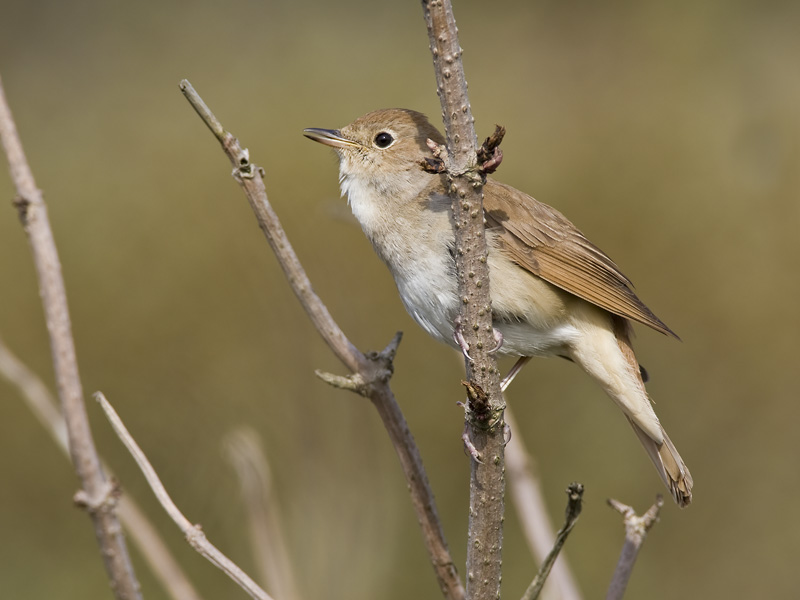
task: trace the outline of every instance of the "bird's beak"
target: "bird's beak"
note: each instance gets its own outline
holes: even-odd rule
[[[344,137],[343,138],[339,130],[333,130],[314,128],[306,128],[303,133],[306,137],[314,141],[336,148],[344,148],[357,147],[360,145]]]

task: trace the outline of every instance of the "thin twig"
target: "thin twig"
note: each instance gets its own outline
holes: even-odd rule
[[[117,514],[128,535],[169,595],[175,600],[202,600],[163,541],[158,532],[130,496],[126,495],[119,498],[117,506]],[[56,402],[47,387],[36,374],[29,369],[19,358],[15,356],[0,337],[0,374],[19,389],[23,399],[65,456],[69,460],[69,450],[64,420],[58,410]],[[104,462],[103,469],[109,478],[113,480],[113,474]]]
[[[555,544],[543,562],[536,576],[522,597],[522,600],[533,600],[537,599],[554,563],[576,522],[582,509],[582,497],[584,489],[582,484],[576,482],[569,485],[567,489],[568,500],[565,512],[565,523],[556,535]]]
[[[619,600],[623,597],[639,552],[648,532],[658,520],[660,510],[663,505],[663,497],[658,495],[655,502],[641,517],[637,516],[633,508],[613,499],[607,500],[610,506],[623,515],[625,528],[625,539],[621,553],[607,593],[606,600]]]
[[[507,407],[505,413],[505,420],[513,434],[506,448],[506,473],[513,502],[529,547],[537,563],[543,563],[555,542],[556,534],[546,509],[544,498],[533,458],[527,452],[520,430],[516,425],[511,408]],[[544,599],[561,600],[581,600],[582,596],[567,561],[563,554],[553,566],[542,595]]]
[[[469,393],[467,405],[467,437],[471,456],[470,503],[467,560],[467,597],[471,600],[494,600],[500,596],[502,557],[502,527],[504,511],[504,402],[500,387],[500,378],[493,350],[497,345],[493,331],[489,275],[482,203],[482,188],[485,178],[477,159],[478,147],[468,95],[456,25],[450,0],[422,0],[444,121],[447,144],[446,174],[450,189],[456,250],[455,257],[459,296],[462,300],[457,324],[468,347],[466,366]],[[491,151],[496,160],[491,166],[495,169],[500,159]]]
[[[56,382],[67,431],[71,458],[82,488],[77,495],[80,504],[86,508],[93,523],[96,536],[113,592],[118,600],[139,600],[141,595],[118,519],[115,513],[112,487],[104,475],[91,433],[84,402],[60,262],[41,191],[37,187],[26,158],[0,80],[0,134],[17,194],[15,204],[31,246],[50,342]]]
[[[189,544],[203,556],[226,574],[252,597],[258,600],[272,600],[270,596],[262,589],[240,568],[209,541],[199,525],[193,524],[184,516],[172,500],[146,456],[133,438],[116,412],[101,392],[97,392],[93,395],[104,411],[115,432],[133,457],[161,505],[183,533]]]
[[[463,600],[465,593],[447,545],[433,495],[419,452],[403,415],[388,383],[392,370],[392,360],[400,340],[399,334],[379,353],[364,355],[345,336],[313,289],[268,200],[263,181],[263,170],[250,162],[248,150],[241,148],[237,139],[223,128],[188,81],[183,80],[180,85],[181,90],[221,143],[224,151],[234,166],[234,178],[242,187],[259,223],[292,288],[312,322],[334,353],[354,375],[359,384],[350,388],[369,398],[378,412],[393,444],[408,484],[412,502],[418,518],[427,550],[441,589],[445,597],[452,600]]]
[[[224,441],[225,454],[237,473],[248,518],[248,530],[254,555],[263,581],[276,597],[282,600],[301,600],[281,525],[282,519],[276,495],[272,492],[273,488],[269,465],[258,435],[255,431],[246,426],[229,434]]]

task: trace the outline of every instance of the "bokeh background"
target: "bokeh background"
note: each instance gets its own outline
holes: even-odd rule
[[[266,172],[269,195],[320,296],[359,348],[381,349],[397,330],[405,331],[392,383],[424,456],[453,554],[464,573],[468,464],[460,443],[461,364],[453,351],[428,339],[403,311],[390,278],[339,197],[334,153],[303,138],[303,127],[339,127],[372,108],[411,107],[438,118],[439,110],[421,8],[416,2],[143,2],[3,0],[0,6],[0,73],[39,186],[44,190],[63,264],[84,387],[105,392],[148,454],[179,505],[225,551],[252,572],[246,522],[235,478],[220,449],[226,434],[245,423],[260,432],[271,463],[289,546],[305,599],[438,598],[396,458],[369,403],[328,387],[313,376],[314,368],[343,372],[299,309],[214,139],[181,96],[177,82],[186,76]],[[501,123],[508,128],[499,178],[559,208],[622,266],[647,304],[684,339],[681,344],[640,327],[637,345],[660,416],[694,473],[696,502],[685,512],[668,503],[640,558],[629,589],[630,598],[787,598],[795,595],[800,578],[792,562],[800,553],[797,399],[800,190],[800,3],[713,0],[678,3],[646,2],[455,2],[478,135]],[[599,389],[567,361],[539,361],[524,371],[510,393],[520,432],[536,455],[553,519],[561,520],[566,484],[577,479],[587,487],[584,513],[568,545],[569,558],[587,598],[604,594],[622,542],[620,518],[604,505],[610,495],[644,510],[662,486],[628,426]],[[9,385],[0,380],[0,584],[3,598],[108,598],[107,584],[87,517],[71,505],[77,481],[70,467]],[[11,203],[14,190],[5,169],[0,170],[0,333],[19,356],[52,385],[52,370],[29,248]],[[189,549],[155,504],[144,481],[92,401],[88,405],[97,443],[131,495],[148,511],[206,598],[245,596]],[[535,569],[511,508],[505,530],[503,596],[518,598]],[[134,559],[147,599],[166,598],[134,549]]]

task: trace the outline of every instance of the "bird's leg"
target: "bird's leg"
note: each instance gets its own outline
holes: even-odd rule
[[[505,392],[505,391],[519,372],[532,357],[526,356],[521,356],[516,362],[513,366],[509,372],[503,379],[500,384],[501,392]]]
[[[477,463],[482,463],[479,451],[472,442],[469,437],[469,427],[466,421],[461,438],[464,445],[464,449]],[[468,410],[466,403],[458,401],[456,404],[464,409],[465,411]]]

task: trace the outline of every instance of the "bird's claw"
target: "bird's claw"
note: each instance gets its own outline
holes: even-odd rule
[[[496,344],[494,348],[488,351],[490,355],[498,352],[502,348],[504,341],[503,334],[497,329],[493,327],[493,336],[495,340]]]

